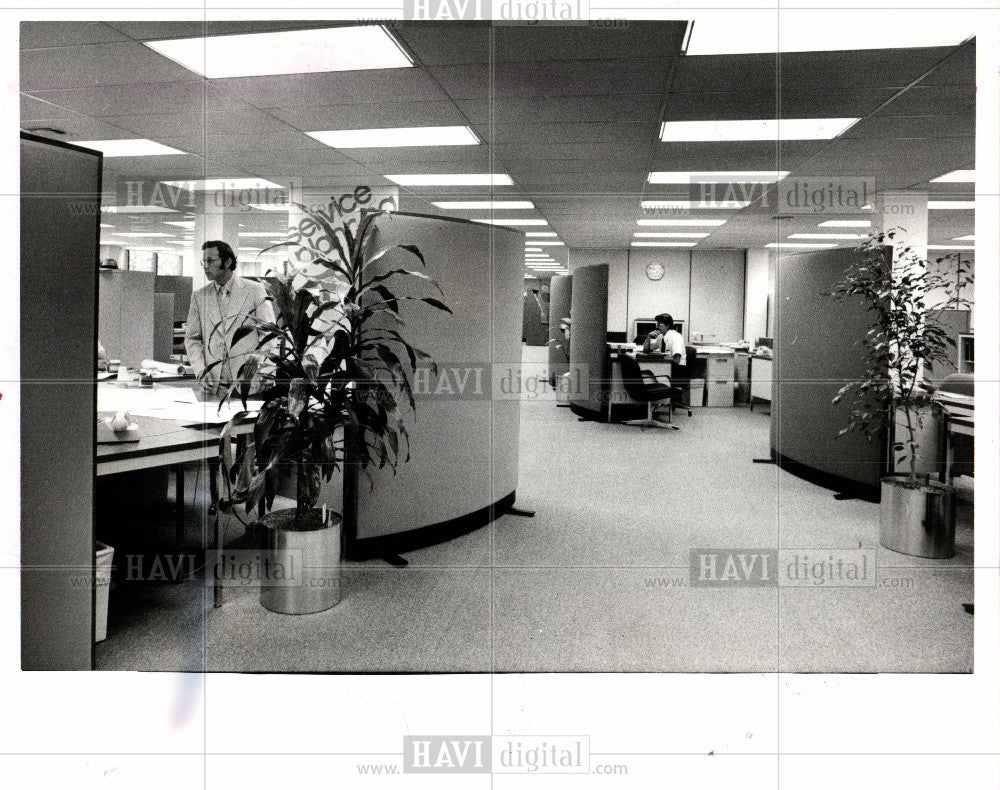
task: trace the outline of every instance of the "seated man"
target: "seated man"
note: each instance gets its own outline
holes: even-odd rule
[[[686,361],[686,352],[683,338],[680,333],[675,330],[672,316],[668,314],[660,314],[655,317],[657,328],[648,334],[644,342],[642,350],[646,353],[665,353],[674,365],[684,365]]]

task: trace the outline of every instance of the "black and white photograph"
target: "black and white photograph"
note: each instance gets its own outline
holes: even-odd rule
[[[982,8],[615,8],[552,0],[407,0],[390,8],[25,9],[4,17],[10,119],[20,126],[3,165],[18,278],[6,289],[9,347],[0,394],[0,437],[10,451],[3,571],[10,631],[2,763],[12,785],[254,787],[321,782],[345,786],[566,787],[586,786],[819,787],[996,787],[998,775],[997,303],[1000,15]],[[35,694],[63,714],[53,726],[30,701]],[[73,733],[91,708],[108,729]]]

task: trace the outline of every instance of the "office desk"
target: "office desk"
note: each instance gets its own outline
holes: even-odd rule
[[[951,484],[951,470],[954,460],[953,435],[974,436],[974,396],[968,396],[955,393],[945,393],[937,392],[934,397],[935,402],[941,407],[943,417],[941,422],[942,442],[944,449],[944,462],[940,476],[941,482]]]
[[[620,351],[611,351],[610,379],[607,403],[607,418],[610,423],[612,407],[618,405],[631,405],[639,403],[631,398],[625,390],[620,365],[618,361]],[[641,369],[651,372],[654,376],[669,379],[672,369],[672,364],[669,357],[662,353],[652,354],[637,353],[633,355],[639,364]]]
[[[748,376],[750,384],[750,408],[752,412],[755,401],[770,403],[772,399],[773,359],[764,356],[750,355],[748,362]]]
[[[184,486],[182,464],[190,462],[211,461],[218,456],[220,431],[233,411],[242,410],[242,405],[224,409],[220,415],[216,402],[182,403],[176,398],[187,398],[190,387],[166,384],[151,388],[122,388],[113,383],[98,384],[98,420],[120,410],[128,411],[139,428],[140,441],[110,444],[98,443],[95,450],[95,471],[98,477],[146,469],[169,467],[174,470],[176,489],[176,538],[179,546],[183,541],[184,513]],[[221,525],[218,513],[219,494],[214,473],[209,475],[210,501],[215,513],[213,546],[217,551],[222,545]],[[233,430],[234,435],[244,436],[253,430],[253,416],[249,416]],[[222,589],[217,579],[214,592],[214,606],[222,605]],[[164,416],[150,416],[158,412]]]

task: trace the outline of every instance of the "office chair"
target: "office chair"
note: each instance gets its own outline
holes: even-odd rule
[[[646,419],[624,421],[624,425],[637,425],[642,428],[651,427],[678,430],[677,426],[673,425],[669,422],[669,410],[667,423],[653,418],[654,404],[671,401],[672,385],[658,383],[656,377],[651,372],[641,370],[639,364],[633,357],[623,354],[618,356],[625,391],[633,400],[647,403],[647,415]]]
[[[697,348],[690,345],[685,345],[685,364],[673,366],[671,378],[672,387],[674,391],[671,400],[671,414],[676,404],[686,410],[689,417],[692,416],[691,393],[691,379],[695,378],[697,355]],[[685,389],[687,393],[687,402],[684,401],[683,396]]]

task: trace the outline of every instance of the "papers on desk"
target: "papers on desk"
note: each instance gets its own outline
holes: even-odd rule
[[[98,390],[98,411],[126,411],[132,415],[155,417],[176,422],[182,425],[223,425],[244,409],[240,401],[235,399],[219,408],[217,401],[199,401],[192,388],[172,387],[145,389],[124,389],[111,386],[100,386]],[[254,416],[263,404],[261,400],[247,400],[247,411]]]

